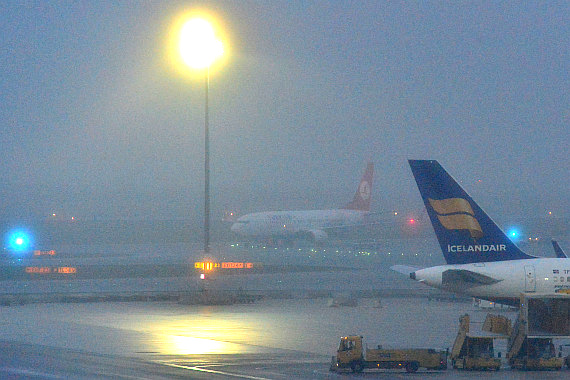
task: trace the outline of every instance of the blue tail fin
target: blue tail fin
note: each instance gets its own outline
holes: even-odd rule
[[[448,264],[460,264],[509,260],[528,259],[535,258],[521,251],[443,168],[436,160],[408,160],[439,242],[445,259]]]

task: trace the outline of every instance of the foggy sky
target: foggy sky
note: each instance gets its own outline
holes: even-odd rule
[[[211,75],[210,98],[212,217],[217,219],[226,208],[242,213],[272,209],[307,208],[334,208],[350,201],[368,159],[376,163],[372,208],[376,211],[423,208],[406,159],[438,159],[487,211],[496,215],[543,216],[549,211],[566,218],[570,210],[568,149],[569,139],[570,4],[565,1],[517,2],[235,1],[196,2],[213,10],[227,31],[230,56],[226,65]],[[81,219],[156,219],[201,218],[203,210],[203,148],[204,100],[203,83],[180,77],[166,62],[166,34],[177,15],[195,5],[190,1],[157,2],[153,1],[10,1],[1,3],[0,140],[0,219],[41,218],[54,214]]]

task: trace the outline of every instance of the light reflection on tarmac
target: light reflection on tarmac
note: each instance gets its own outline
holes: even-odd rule
[[[506,369],[497,373],[461,372],[452,370],[409,374],[395,371],[340,375],[328,371],[330,356],[335,352],[340,335],[361,334],[371,345],[382,344],[386,347],[429,347],[444,349],[452,346],[458,327],[458,317],[469,312],[474,322],[483,321],[485,314],[468,303],[438,302],[420,298],[383,299],[379,309],[372,300],[362,300],[357,307],[329,308],[326,299],[263,300],[255,304],[226,306],[192,306],[168,303],[33,304],[0,308],[0,378],[149,378],[153,379],[168,378],[325,379],[366,378],[434,378],[439,379],[462,378],[530,379],[565,378],[570,372],[566,369],[561,372],[517,372]]]

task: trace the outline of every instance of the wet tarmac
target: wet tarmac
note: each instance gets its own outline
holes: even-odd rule
[[[186,378],[209,379],[311,379],[384,378],[424,378],[445,379],[468,378],[511,379],[550,379],[567,378],[570,373],[568,369],[557,372],[519,372],[504,368],[498,372],[422,371],[412,374],[394,370],[369,372],[361,374],[339,374],[329,372],[330,357],[335,352],[340,335],[359,334],[371,345],[382,344],[386,347],[428,347],[443,349],[452,346],[457,330],[459,316],[469,312],[474,323],[484,320],[486,313],[466,302],[444,302],[413,298],[394,298],[382,300],[379,308],[376,300],[364,299],[355,307],[328,307],[326,299],[263,300],[253,304],[225,306],[191,306],[168,302],[148,302],[65,304],[34,304],[0,307],[0,377],[22,379],[169,379]],[[514,312],[496,310],[510,317]]]
[[[356,271],[256,275],[217,277],[208,284],[214,290],[242,290],[255,294],[280,294],[290,299],[265,298],[249,304],[206,306],[180,304],[171,300],[148,302],[101,302],[100,294],[117,294],[194,291],[198,288],[194,277],[127,278],[14,281],[0,281],[0,295],[8,296],[28,295],[29,304],[9,303],[0,307],[0,379],[334,379],[417,378],[451,379],[462,378],[517,379],[556,379],[569,377],[570,370],[555,372],[521,372],[508,370],[505,360],[500,372],[420,371],[414,374],[397,371],[380,371],[358,374],[329,372],[330,361],[342,335],[362,335],[368,345],[401,348],[407,347],[445,349],[451,347],[456,335],[460,316],[469,312],[473,325],[484,320],[486,311],[476,308],[469,302],[431,301],[421,294],[425,287],[388,269],[391,264],[406,264],[422,266],[439,264],[442,260],[436,240],[382,240],[369,246],[346,244],[333,249],[248,247],[233,245],[215,248],[220,260],[261,262],[265,264],[353,266]],[[29,264],[40,266],[139,264],[180,265],[204,259],[198,254],[188,257],[191,247],[181,245],[152,247],[144,245],[50,247],[58,252],[58,259],[39,259]],[[413,297],[360,298],[356,307],[329,307],[327,298],[307,298],[310,294],[327,293],[342,295],[382,291],[401,291]],[[54,295],[85,294],[98,301],[53,302]],[[498,341],[495,351],[504,353],[506,342]],[[515,312],[503,310],[492,311],[514,317]],[[43,297],[51,303],[39,303]]]

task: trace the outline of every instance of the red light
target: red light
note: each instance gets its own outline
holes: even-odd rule
[[[408,220],[408,222],[410,225],[414,225],[416,223],[415,219],[411,218]]]

